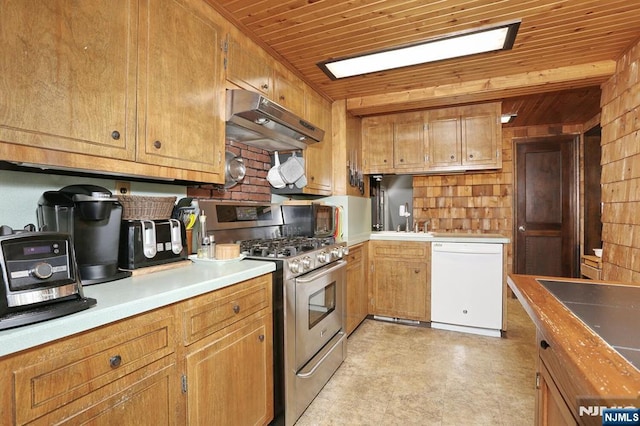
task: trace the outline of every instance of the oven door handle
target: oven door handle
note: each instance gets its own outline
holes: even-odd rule
[[[296,282],[301,283],[306,283],[314,281],[323,276],[331,273],[345,266],[347,261],[341,260],[336,262],[332,265],[330,267],[326,267],[308,274],[301,277],[296,278]]]

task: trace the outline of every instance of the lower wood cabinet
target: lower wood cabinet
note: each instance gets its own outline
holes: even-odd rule
[[[0,414],[2,424],[33,425],[69,424],[158,426],[163,425],[268,424],[273,417],[271,278],[270,273],[189,300],[164,307],[12,355],[0,358]]]
[[[426,322],[430,321],[430,243],[424,242],[392,241],[370,241],[369,254],[369,260],[371,276],[369,294],[370,292],[369,312],[375,315],[422,321]]]
[[[538,353],[536,379],[536,425],[577,425],[578,408],[576,399],[583,394],[576,377],[567,372],[548,340],[537,330]]]
[[[349,253],[347,256],[347,267],[346,271],[347,277],[347,293],[346,314],[346,330],[348,335],[354,331],[366,317],[368,313],[368,294],[366,276],[366,244],[359,244],[349,248]]]
[[[183,377],[183,390],[186,394],[187,412],[187,425],[257,425],[269,423],[273,417],[273,339],[271,301],[271,275],[265,275],[185,302],[179,307],[183,313],[184,339],[187,344],[185,359],[185,373]],[[203,336],[192,344],[193,336]]]

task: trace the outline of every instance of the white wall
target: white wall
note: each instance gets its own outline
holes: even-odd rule
[[[0,170],[0,225],[7,225],[15,229],[21,229],[29,223],[36,225],[36,211],[39,199],[43,192],[53,190],[58,190],[65,186],[75,184],[91,184],[101,186],[113,192],[115,191],[115,179],[90,178],[53,175],[42,173],[34,173]],[[131,195],[164,196],[175,196],[179,198],[186,196],[186,187],[176,185],[139,182],[131,182]]]

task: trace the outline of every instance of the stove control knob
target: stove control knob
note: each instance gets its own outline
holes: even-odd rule
[[[333,248],[331,252],[332,258],[336,259],[344,257],[343,256],[343,252],[341,247],[335,247],[337,248]]]
[[[302,258],[302,266],[303,270],[309,270],[311,267],[311,258],[308,256],[306,256]]]
[[[319,263],[327,263],[329,260],[330,256],[327,252],[323,251],[322,251],[317,254],[317,259]]]
[[[298,273],[302,272],[302,268],[299,260],[296,259],[289,262],[289,270],[293,273]]]

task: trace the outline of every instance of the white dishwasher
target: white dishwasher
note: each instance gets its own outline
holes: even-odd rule
[[[493,243],[433,242],[432,246],[431,273],[431,327],[436,328],[497,337],[501,337],[503,296],[503,244]]]

